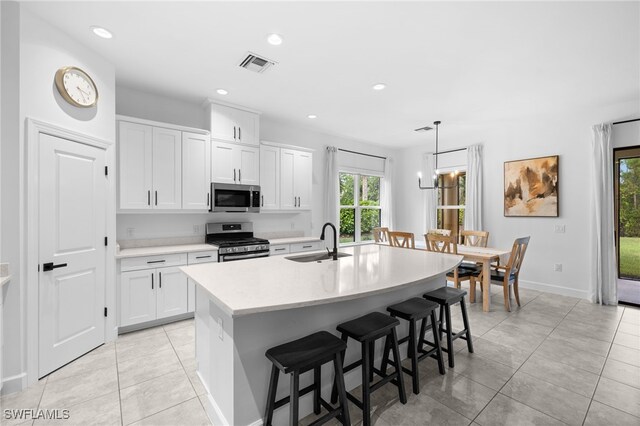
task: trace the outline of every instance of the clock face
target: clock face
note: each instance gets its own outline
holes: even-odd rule
[[[74,67],[67,67],[59,69],[56,75],[56,86],[65,100],[75,106],[87,108],[94,106],[97,102],[98,93],[94,83],[90,77],[83,71]]]

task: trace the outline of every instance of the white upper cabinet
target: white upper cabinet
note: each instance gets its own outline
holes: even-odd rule
[[[304,148],[296,149],[285,147],[279,147],[271,143],[266,143],[261,146],[261,181],[262,209],[267,210],[311,210],[313,154]]]
[[[182,208],[192,210],[208,210],[210,202],[210,174],[211,142],[209,136],[195,133],[183,132],[182,135]]]
[[[182,148],[182,133],[176,130],[154,127],[153,132],[152,165],[153,175],[153,208],[158,209],[180,209],[182,206],[182,163],[181,157]]]
[[[210,125],[211,137],[216,140],[258,146],[259,144],[259,113],[236,107],[210,102],[208,106],[208,115],[210,119]]]
[[[313,168],[312,153],[306,152],[298,152],[295,157],[294,166],[294,191],[298,198],[297,203],[297,208],[305,210],[311,210],[312,186],[312,170]]]
[[[198,209],[207,210],[210,176],[210,140],[208,132],[195,129],[120,116],[118,123],[118,167],[119,209],[124,210]]]
[[[280,148],[265,145],[261,145],[260,150],[260,171],[261,193],[261,204],[260,206],[262,210],[276,210],[280,208]]]
[[[260,171],[259,148],[228,143],[212,140],[211,161],[212,168],[211,177],[211,182],[238,184],[255,185],[259,184]]]
[[[151,126],[127,122],[119,122],[118,135],[119,199],[121,209],[151,209],[152,169],[152,146],[153,130]]]

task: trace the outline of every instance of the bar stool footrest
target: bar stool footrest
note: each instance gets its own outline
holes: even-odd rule
[[[279,408],[285,405],[290,402],[290,400],[291,396],[289,395],[279,400],[274,403],[274,410]],[[315,387],[315,383],[310,385],[304,388],[299,391],[299,397],[301,397],[313,391]]]

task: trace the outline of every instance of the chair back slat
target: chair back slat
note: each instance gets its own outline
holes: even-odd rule
[[[489,235],[489,231],[476,231],[464,230],[460,232],[460,244],[467,246],[483,247],[487,247]]]
[[[383,242],[388,242],[389,240],[389,236],[388,238],[389,231],[388,227],[375,227],[377,228],[373,228],[373,233],[374,239],[376,243]]]
[[[448,229],[432,229],[428,230],[427,234],[433,234],[445,236],[450,236],[452,231]]]
[[[523,237],[515,240],[512,249],[509,260],[506,266],[506,273],[509,277],[512,274],[518,275],[529,243],[530,237]]]
[[[390,245],[395,247],[410,248],[415,249],[415,241],[414,234],[409,232],[389,231],[388,236]]]
[[[426,240],[427,250],[435,252],[457,254],[457,246],[456,241],[454,236],[447,236],[435,234],[428,234],[430,233],[424,235]]]

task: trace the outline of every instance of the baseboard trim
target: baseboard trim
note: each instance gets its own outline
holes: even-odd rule
[[[26,372],[14,376],[2,378],[2,390],[1,392],[2,396],[21,391],[27,388],[27,376]]]
[[[580,298],[589,300],[589,290],[580,290],[569,287],[555,285],[524,280],[520,280],[519,283],[520,287],[527,289],[529,289],[566,296]]]
[[[214,425],[220,425],[229,426],[230,424],[225,417],[222,412],[222,411],[213,398],[206,384],[206,382],[201,376],[199,371],[196,371],[196,374],[201,382],[205,388],[206,392],[206,399],[203,401],[201,397],[206,414]],[[260,422],[261,425],[261,419]]]

